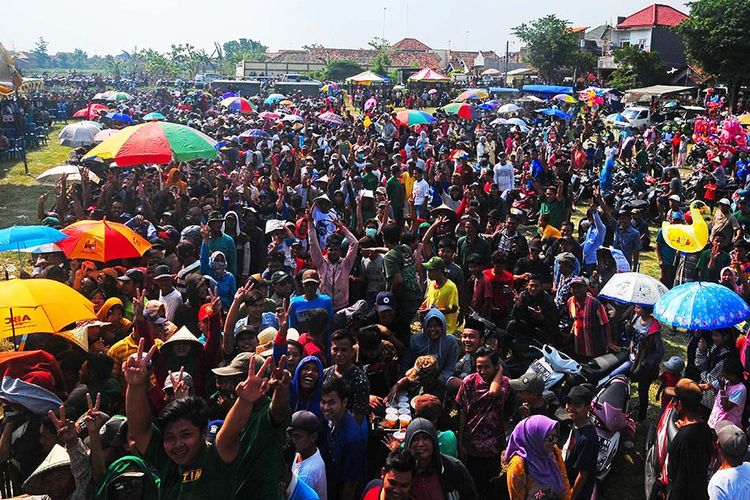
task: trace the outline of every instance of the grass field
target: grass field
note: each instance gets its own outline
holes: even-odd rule
[[[69,156],[70,148],[58,145],[57,136],[63,125],[55,125],[51,133],[48,146],[28,153],[29,176],[25,174],[23,162],[17,161],[0,162],[0,227],[5,227],[15,224],[22,225],[38,223],[36,216],[37,201],[40,194],[53,191],[51,187],[35,185],[34,178],[46,169],[65,163]],[[630,450],[621,449],[611,473],[604,483],[604,498],[611,500],[634,500],[643,498],[644,444],[649,422],[656,422],[660,408],[659,403],[655,400],[656,385],[652,385],[648,419],[638,427],[634,448]],[[640,254],[640,272],[659,278],[658,265],[653,250]],[[666,350],[665,359],[674,355],[685,356],[684,337],[666,335],[664,339]],[[5,262],[18,263],[17,256],[3,253],[0,257],[0,270]],[[584,212],[578,206],[573,215],[573,220],[577,224]],[[637,401],[637,393],[633,384],[633,395],[635,399],[630,402]],[[652,236],[658,228],[652,226]]]

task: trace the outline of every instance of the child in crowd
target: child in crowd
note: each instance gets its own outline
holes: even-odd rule
[[[678,356],[672,356],[670,359],[663,363],[664,371],[660,374],[659,379],[660,383],[657,389],[656,398],[661,397],[661,409],[663,410],[669,402],[671,398],[664,393],[665,388],[674,387],[679,379],[681,378],[684,367],[684,360]]]

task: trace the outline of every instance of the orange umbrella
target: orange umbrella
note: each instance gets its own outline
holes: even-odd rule
[[[145,239],[125,225],[104,220],[83,220],[70,225],[61,231],[69,236],[59,245],[68,258],[83,259],[104,262],[119,259],[140,257],[151,247],[150,243]]]

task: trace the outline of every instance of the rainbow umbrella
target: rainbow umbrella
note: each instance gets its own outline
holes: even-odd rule
[[[216,157],[215,141],[208,136],[199,131],[187,126],[166,122],[148,122],[148,123],[127,127],[106,139],[100,144],[86,154],[85,159],[114,160],[118,166],[128,166],[149,163],[155,163],[166,164],[171,162],[173,158],[177,161],[191,161],[199,158],[212,159]]]
[[[343,124],[343,119],[338,115],[330,111],[318,114],[318,118],[322,121],[332,124],[339,125]]]
[[[455,115],[461,118],[467,119],[474,120],[479,118],[479,114],[474,106],[469,104],[465,103],[454,102],[447,105],[442,108],[445,113],[451,115]]]
[[[106,262],[119,259],[136,258],[140,257],[152,246],[148,241],[123,224],[102,220],[82,220],[66,227],[61,231],[68,237],[57,243],[69,259],[79,259]]]
[[[146,121],[166,121],[166,119],[164,115],[158,112],[152,112],[143,116],[143,120]]]
[[[489,98],[489,94],[485,91],[477,89],[471,89],[463,92],[455,99],[455,102],[463,102],[469,100],[478,100],[480,101]]]
[[[220,102],[221,106],[226,107],[229,111],[243,113],[247,114],[255,111],[255,107],[246,99],[241,97],[231,97],[224,99]]]
[[[402,110],[397,113],[395,120],[403,126],[412,126],[420,124],[426,124],[435,122],[437,120],[432,116],[424,111],[414,110]]]

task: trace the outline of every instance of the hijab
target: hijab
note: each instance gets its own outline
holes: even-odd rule
[[[521,421],[512,432],[506,451],[506,458],[508,462],[515,456],[521,457],[529,474],[536,483],[552,488],[558,495],[563,489],[563,482],[560,470],[554,455],[545,451],[544,445],[546,437],[556,426],[557,422],[548,417],[541,415],[533,415]]]

